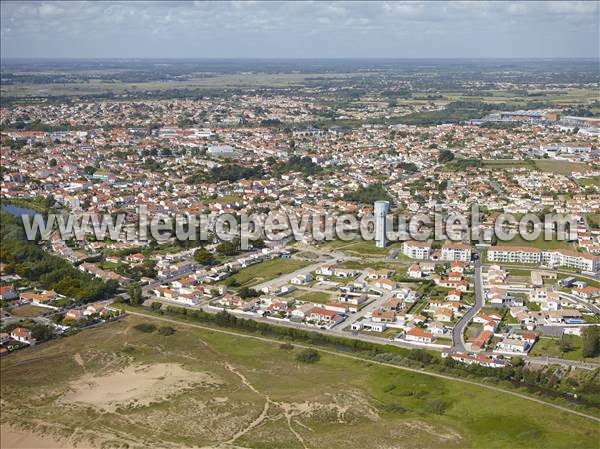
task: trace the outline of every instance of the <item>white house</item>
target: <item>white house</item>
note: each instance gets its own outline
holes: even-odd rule
[[[422,329],[418,327],[415,327],[406,332],[405,337],[406,341],[412,341],[422,343],[432,343],[434,339],[434,335],[430,332]]]

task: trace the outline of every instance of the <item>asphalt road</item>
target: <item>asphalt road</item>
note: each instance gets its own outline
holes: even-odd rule
[[[568,298],[587,308],[597,315],[600,315],[600,307],[597,306],[593,304],[589,301],[584,300],[572,294],[567,293],[563,292],[560,292],[560,295]]]
[[[464,331],[471,319],[480,311],[483,306],[483,301],[484,301],[481,277],[481,262],[479,256],[474,262],[474,276],[475,304],[461,318],[454,327],[452,333],[452,339],[453,343],[452,350],[454,352],[468,352],[465,347],[464,336]]]

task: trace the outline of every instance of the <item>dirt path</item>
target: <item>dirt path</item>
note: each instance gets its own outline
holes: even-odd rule
[[[256,394],[264,397],[265,403],[261,414],[247,426],[237,432],[227,441],[222,444],[232,445],[241,437],[256,427],[263,423],[268,415],[271,402],[271,398],[267,395],[261,394],[248,380],[244,375],[237,370],[230,364],[226,362],[225,365],[226,369],[236,375],[246,387]]]
[[[600,422],[600,418],[577,411],[555,404],[551,403],[523,394],[498,387],[484,384],[466,379],[457,378],[442,374],[406,367],[395,365],[389,363],[377,361],[357,356],[316,347],[316,348],[321,352],[336,356],[378,365],[400,370],[411,372],[461,383],[467,384],[516,397],[530,401],[565,412],[569,413],[598,422]],[[262,337],[210,327],[184,321],[152,315],[135,311],[127,310],[126,312],[131,315],[162,321],[185,326],[197,328],[213,332],[239,337],[249,338],[260,341],[277,344],[279,345],[282,341],[272,338]],[[310,348],[315,350],[315,347],[301,344],[294,343],[295,346],[305,349]]]
[[[224,365],[228,370],[240,378],[240,379],[245,386],[258,395],[263,396],[265,400],[265,405],[260,415],[247,426],[236,433],[231,439],[224,443],[230,445],[251,430],[262,424],[266,420],[271,405],[276,405],[268,395],[262,393],[255,388],[244,375],[236,369],[230,364],[226,362]],[[291,420],[293,415],[289,413],[284,414],[291,432],[302,445],[304,449],[308,449],[303,438],[292,426]]]

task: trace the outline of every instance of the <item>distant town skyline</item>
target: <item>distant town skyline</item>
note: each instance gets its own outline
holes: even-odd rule
[[[3,58],[284,58],[464,58],[599,57],[600,19],[599,2],[297,2],[176,2],[150,1],[128,2],[116,1],[96,2],[2,1],[1,6],[1,49]]]

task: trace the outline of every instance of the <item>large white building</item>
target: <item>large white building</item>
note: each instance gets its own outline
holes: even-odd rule
[[[413,259],[430,259],[432,251],[431,246],[431,242],[427,241],[405,241],[402,246],[402,253],[406,256]]]
[[[536,264],[540,264],[542,261],[542,251],[539,249],[527,247],[513,246],[497,246],[489,248],[487,255],[488,260],[492,262],[509,263]]]
[[[581,253],[564,249],[548,250],[543,250],[529,247],[507,246],[497,246],[489,248],[487,257],[489,261],[503,263],[543,264],[553,267],[558,266],[564,266],[579,269],[583,271],[600,271],[600,256],[593,255],[588,253]]]
[[[442,246],[441,251],[441,259],[449,261],[458,261],[467,262],[471,260],[471,246],[458,242],[457,243],[451,242],[447,242]]]
[[[594,255],[587,253],[582,253],[561,249],[550,251],[543,251],[542,255],[542,259],[545,264],[551,266],[565,266],[575,268],[584,271],[600,271],[600,256]]]
[[[218,157],[233,157],[235,154],[234,150],[231,146],[227,145],[212,145],[214,146],[209,146],[207,153],[208,155]]]
[[[389,210],[389,201],[376,201],[374,204],[375,230],[375,236],[376,246],[379,248],[384,248],[387,242],[386,239],[386,217]]]

